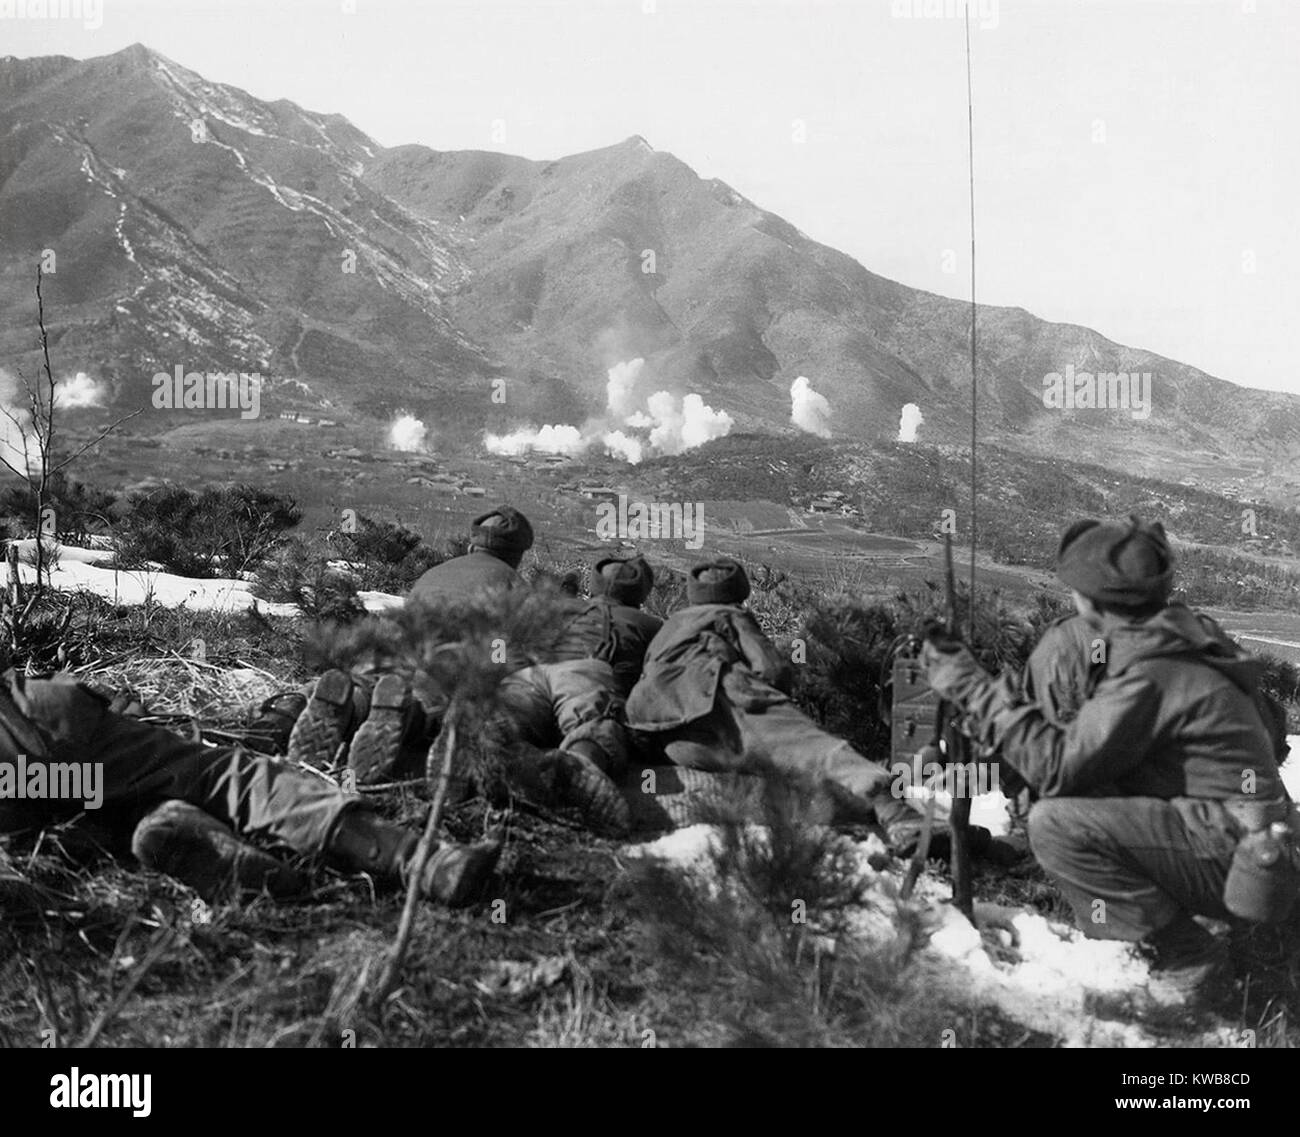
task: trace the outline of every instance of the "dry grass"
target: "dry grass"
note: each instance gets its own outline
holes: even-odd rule
[[[34,847],[13,850],[13,870],[0,869],[0,1045],[69,1044],[86,1038],[100,1019],[97,1046],[187,1046],[934,1046],[949,1028],[968,1046],[1052,1045],[987,1010],[943,998],[910,953],[912,930],[901,916],[896,950],[864,952],[846,937],[835,916],[845,883],[786,812],[773,828],[786,855],[774,859],[734,830],[722,869],[746,884],[727,907],[701,896],[687,879],[633,870],[620,847],[555,821],[516,812],[510,820],[501,868],[484,902],[463,911],[421,907],[401,985],[378,1015],[365,1012],[363,993],[396,929],[401,897],[375,893],[370,880],[321,872],[307,901],[277,906],[261,901],[202,909],[179,883],[91,853],[73,828],[50,829]],[[198,718],[221,731],[238,732],[247,707],[302,676],[299,623],[255,617],[85,608],[72,621],[77,673],[104,688],[139,691],[151,711]],[[1258,1045],[1295,1045],[1300,1007],[1300,937],[1291,929],[1258,929],[1238,941],[1237,959],[1246,987],[1232,1020],[1257,1032]],[[975,882],[980,899],[1027,904],[1052,917],[1064,916],[1058,894],[1030,863],[1010,874],[982,868]],[[817,930],[840,941],[829,955],[780,925],[792,888],[816,901]],[[429,803],[421,785],[380,796],[386,815],[416,825]],[[446,829],[459,840],[477,837],[487,820],[486,806],[477,800],[450,811]],[[778,589],[756,591],[753,604],[778,626],[793,618],[795,604]],[[511,991],[492,981],[504,961],[551,976]],[[193,639],[204,639],[206,660],[188,656]]]

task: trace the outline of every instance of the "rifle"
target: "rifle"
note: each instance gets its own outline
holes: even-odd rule
[[[969,919],[973,916],[969,838],[970,798],[966,792],[966,777],[949,778],[953,788],[953,802],[950,818],[950,858],[954,903]],[[965,767],[969,759],[969,741],[959,728],[956,708],[949,702],[940,699],[934,702],[934,727],[927,751],[942,755],[945,768],[950,770],[955,763]],[[901,889],[902,899],[908,899],[927,860],[933,831],[934,799],[932,795],[927,803],[920,836]],[[952,637],[960,635],[951,535],[945,532],[945,632]],[[911,708],[901,735],[895,728],[892,748],[896,757],[902,757],[903,739],[911,734],[913,724],[919,725],[920,715],[917,701],[893,707],[890,716],[892,723],[904,705]],[[887,652],[886,667],[892,670],[894,655],[901,650],[916,651],[920,646],[919,636],[900,636]],[[924,702],[936,698],[931,691]]]

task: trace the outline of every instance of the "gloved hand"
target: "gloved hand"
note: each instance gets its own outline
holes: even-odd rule
[[[958,640],[947,639],[938,641],[927,638],[920,653],[920,662],[928,684],[944,699],[963,707],[973,692],[990,677],[966,646]]]

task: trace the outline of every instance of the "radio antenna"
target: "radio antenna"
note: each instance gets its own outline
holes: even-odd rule
[[[968,638],[973,643],[975,626],[975,590],[977,522],[977,468],[976,464],[977,416],[976,298],[975,293],[976,276],[975,219],[972,70],[970,36],[970,0],[964,5],[968,111],[968,154],[970,221],[970,357],[971,383],[970,422],[970,544]]]

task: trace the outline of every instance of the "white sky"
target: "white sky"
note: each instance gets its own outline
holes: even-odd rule
[[[969,296],[965,71],[960,0],[759,0],[558,0],[443,2],[404,0],[102,0],[102,20],[22,16],[24,0],[0,0],[0,54],[95,56],[141,41],[210,79],[346,117],[386,146],[416,141],[438,149],[480,148],[550,158],[614,143],[636,133],[888,277],[951,296]],[[1246,385],[1300,391],[1289,343],[1300,295],[1300,2],[1282,0],[973,0],[978,286],[982,302],[1018,305],[1044,318],[1091,326],[1119,342],[1145,347]],[[958,18],[899,15],[925,7],[958,11]],[[504,122],[504,140],[493,141],[494,119]]]

